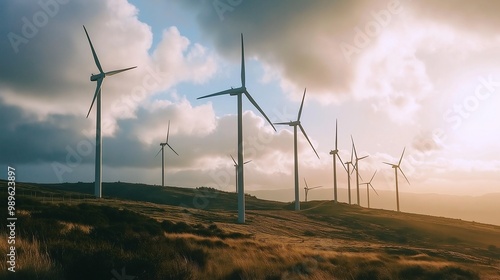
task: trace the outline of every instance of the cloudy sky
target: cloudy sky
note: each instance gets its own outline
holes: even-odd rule
[[[470,1],[390,0],[329,1],[203,0],[176,1],[156,0],[55,0],[27,1],[7,0],[0,3],[0,124],[0,164],[17,168],[18,181],[41,182],[92,182],[94,175],[95,107],[86,119],[95,88],[89,77],[97,71],[82,25],[86,26],[105,71],[132,66],[138,68],[106,79],[103,88],[103,180],[161,184],[161,156],[155,157],[171,120],[169,143],[180,155],[166,150],[166,184],[193,187],[203,185],[226,190],[234,190],[234,169],[230,154],[236,157],[236,97],[226,96],[197,100],[201,96],[240,85],[240,33],[244,34],[248,91],[274,123],[296,119],[304,87],[307,91],[301,123],[319,154],[319,160],[303,136],[299,135],[300,178],[306,177],[311,185],[332,186],[332,159],[329,153],[333,146],[336,118],[339,125],[339,151],[344,161],[349,160],[351,151],[350,134],[354,138],[359,156],[370,155],[360,163],[361,176],[368,178],[378,169],[373,185],[380,190],[394,190],[394,171],[382,161],[397,162],[405,146],[407,151],[401,165],[411,184],[401,182],[401,191],[408,192],[480,195],[500,191],[500,66],[499,3],[487,0]],[[243,100],[244,117],[245,160],[253,160],[244,167],[246,190],[293,188],[293,133],[290,127],[279,127],[276,133],[247,99]],[[339,168],[339,187],[346,188],[347,174]]]

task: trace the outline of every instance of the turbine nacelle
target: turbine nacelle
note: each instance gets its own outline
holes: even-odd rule
[[[90,78],[90,81],[96,81],[100,79],[103,79],[105,77],[105,73],[101,73],[99,74],[92,74]]]
[[[389,165],[393,168],[399,168],[399,165],[394,164],[386,162],[382,162],[385,164]]]
[[[334,149],[336,150],[331,150],[329,154],[332,155],[336,155],[338,153],[338,149]]]
[[[298,121],[291,121],[289,122],[289,126],[297,126],[301,124],[301,122],[297,120]]]
[[[230,96],[236,96],[243,93],[247,92],[247,91],[246,87],[243,86],[235,89],[232,87],[231,86],[231,90],[238,91],[236,92],[229,93]]]

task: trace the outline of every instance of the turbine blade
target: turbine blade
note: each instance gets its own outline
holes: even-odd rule
[[[309,190],[320,188],[323,186],[315,186],[317,187],[309,188]]]
[[[372,185],[371,183],[369,184],[370,186],[374,191],[377,195],[378,197],[379,194],[378,193]]]
[[[237,166],[237,163],[232,155],[229,156],[232,158],[232,159],[235,165]]]
[[[398,167],[400,165],[403,158],[403,156],[405,152],[405,148],[404,148],[399,161],[398,163]]]
[[[370,156],[368,155],[363,157],[362,157],[356,160],[361,160],[366,158]]]
[[[166,141],[164,142],[168,143],[169,133],[170,123],[170,119],[168,122],[168,128],[167,130]]]
[[[297,121],[300,121],[301,116],[302,112],[303,106],[304,101],[306,92],[306,88],[305,88],[303,96],[301,103],[301,104],[298,115]]]
[[[354,167],[353,168],[351,171],[350,175],[352,175],[357,168],[356,167],[354,164],[350,164]]]
[[[126,71],[136,68],[138,67],[136,66],[132,67],[131,67],[118,70],[110,71],[105,73],[106,76],[110,76]]]
[[[337,157],[340,161],[344,169],[347,171],[347,168],[346,168],[344,163],[338,154],[338,152],[336,155]]]
[[[387,162],[383,162],[385,164],[390,165],[392,165],[390,166],[395,165]]]
[[[251,162],[253,160],[249,160],[245,162],[242,164],[246,164]]]
[[[84,25],[83,27],[84,29],[90,45],[94,60],[96,65],[100,72],[101,73],[103,73],[103,71],[98,58],[94,48],[92,44],[91,40],[85,27]]]
[[[397,168],[399,169],[401,173],[404,177],[410,186],[410,183],[408,179],[400,167],[398,166]]]
[[[354,152],[354,153],[356,160],[358,160],[357,153],[354,142],[352,135],[351,134],[352,145]]]
[[[238,94],[244,92],[239,88],[235,89],[230,89],[222,91],[212,94],[207,95],[200,97],[196,98],[198,99],[201,99],[210,97],[222,95],[229,94]]]
[[[335,150],[339,149],[337,148],[337,144],[338,136],[337,138],[338,126],[337,119],[336,119],[335,134]]]
[[[244,93],[249,100],[259,111],[265,118],[275,131],[276,131],[276,129],[273,124],[269,119],[267,116],[259,106],[249,93],[245,89]]]
[[[162,151],[163,147],[164,146],[162,146],[155,156],[155,157],[159,155],[158,154]]]
[[[305,137],[314,151],[318,158],[319,160],[319,156],[312,144],[307,135],[301,124],[299,124],[299,127]]]
[[[289,125],[293,122],[280,122],[276,123],[274,123],[272,124],[279,125]]]
[[[371,183],[377,172],[378,171],[375,171],[369,182],[370,183]]]
[[[245,67],[244,52],[244,48],[243,35],[241,32],[241,49],[242,53],[241,70],[241,77],[242,87],[245,87]]]
[[[166,144],[178,157],[179,155],[167,142]]]
[[[178,157],[179,155],[168,143],[165,143]]]
[[[352,164],[353,160],[353,147],[354,147],[352,144],[351,149],[351,154],[350,161]],[[352,134],[351,137],[352,139]]]
[[[306,179],[304,177],[304,181],[307,188],[309,189]]]
[[[96,90],[90,107],[88,112],[87,117],[87,119],[90,113],[94,103],[99,93],[100,95],[101,91],[101,87],[103,82],[103,79],[102,78],[97,80]]]

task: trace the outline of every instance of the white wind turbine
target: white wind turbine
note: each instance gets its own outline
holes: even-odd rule
[[[274,124],[281,125],[288,125],[294,127],[294,163],[295,185],[295,209],[296,211],[300,210],[299,191],[299,185],[298,164],[297,140],[297,128],[298,126],[309,143],[313,150],[319,159],[319,156],[316,151],[309,139],[304,129],[301,124],[300,120],[302,112],[304,100],[305,98],[306,90],[305,88],[300,108],[298,114],[297,120],[295,121],[276,123]]]
[[[375,171],[369,182],[365,183],[363,183],[361,184],[366,184],[367,190],[367,205],[369,209],[370,207],[370,202],[369,187],[370,187],[374,190],[377,195],[378,197],[378,195],[377,191],[376,191],[371,183],[377,172],[378,171]]]
[[[99,71],[99,74],[92,74],[90,78],[91,81],[96,81],[97,83],[96,90],[90,107],[87,115],[87,119],[95,101],[97,100],[96,135],[96,143],[95,166],[95,195],[98,199],[102,197],[102,152],[101,115],[101,90],[103,81],[106,76],[110,76],[129,70],[136,68],[136,66],[107,72],[104,72],[102,68],[85,26],[83,26],[85,32],[90,45],[94,60],[97,67]]]
[[[344,169],[347,171],[347,170],[338,153],[337,138],[337,121],[336,119],[335,134],[335,149],[333,150],[331,150],[329,154],[332,155],[333,159],[333,170],[334,190],[334,202],[338,202],[337,195],[337,183],[336,164],[336,159],[337,157],[340,161]]]
[[[398,170],[399,170],[409,184],[410,184],[406,176],[400,167],[403,157],[405,150],[405,148],[404,148],[399,161],[397,164],[387,163],[389,162],[384,162],[385,164],[390,165],[394,168],[395,172],[396,193],[397,205],[397,211],[400,212],[399,200],[398,185]]]
[[[166,141],[162,143],[160,143],[161,148],[160,149],[156,155],[155,158],[161,151],[162,155],[162,187],[164,187],[164,146],[167,145],[178,157],[178,153],[168,144],[169,132],[170,125],[170,121],[169,119],[167,133],[166,137]]]
[[[244,53],[243,34],[241,34],[241,51],[242,55],[241,60],[241,80],[242,86],[238,88],[233,88],[197,98],[200,99],[227,94],[231,96],[237,96],[238,120],[238,158],[237,162],[238,166],[238,177],[237,175],[238,183],[238,223],[245,223],[245,204],[244,181],[244,171],[243,164],[244,166],[243,151],[243,135],[242,112],[242,95],[244,94],[248,99],[259,111],[270,124],[276,132],[276,130],[274,126],[266,115],[249,93],[247,90],[245,83],[245,66]]]
[[[234,163],[235,170],[235,174],[236,186],[235,184],[236,189],[236,193],[238,193],[238,165],[233,156],[231,154],[230,156]],[[251,162],[253,160],[249,160],[245,162],[242,164],[246,164]]]
[[[357,195],[357,203],[358,207],[360,204],[360,200],[359,183],[359,177],[360,179],[359,170],[359,161],[368,157],[368,155],[363,157],[358,158],[357,152],[355,146],[352,136],[351,134],[352,145],[354,152],[355,157],[355,161],[354,168],[356,172],[356,177]]]
[[[305,193],[305,202],[307,202],[308,194],[309,191],[315,189],[323,187],[321,186],[312,187],[312,188],[308,186],[306,179],[304,177],[304,181],[306,186],[304,187]]]

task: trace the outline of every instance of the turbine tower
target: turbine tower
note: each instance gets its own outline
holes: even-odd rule
[[[305,177],[304,180],[306,187],[304,187],[305,193],[305,202],[307,202],[308,193],[309,191],[315,189],[320,188],[323,186],[318,186],[310,188],[307,183]]]
[[[238,88],[233,88],[197,98],[200,99],[227,94],[231,96],[237,96],[238,120],[238,158],[237,162],[238,166],[237,171],[238,169],[238,223],[245,223],[245,205],[244,182],[244,171],[243,164],[244,166],[243,151],[243,135],[242,112],[242,95],[244,94],[248,99],[259,111],[274,129],[276,131],[274,126],[266,115],[249,93],[247,90],[245,83],[245,68],[244,53],[243,34],[241,34],[241,51],[242,55],[241,60],[241,80],[242,86]]]
[[[409,184],[410,184],[406,176],[400,167],[403,157],[405,150],[405,148],[404,148],[399,161],[397,164],[387,163],[389,162],[384,162],[384,164],[391,165],[395,172],[396,193],[397,207],[397,211],[400,212],[399,198],[398,187],[398,170],[399,170]]]
[[[359,183],[359,177],[360,179],[359,170],[359,161],[368,157],[368,155],[363,157],[358,158],[357,152],[355,146],[354,141],[351,134],[352,145],[354,152],[355,157],[355,161],[354,168],[356,172],[356,177],[357,195],[357,205],[360,206],[360,200]]]
[[[347,170],[338,153],[337,138],[337,121],[336,119],[335,134],[335,149],[330,151],[330,153],[328,154],[332,155],[333,159],[333,172],[334,192],[334,202],[336,203],[338,202],[337,195],[337,185],[336,166],[336,159],[337,157],[340,161],[344,169],[347,171]]]
[[[370,207],[370,199],[369,190],[369,186],[374,190],[377,195],[378,197],[378,195],[377,191],[376,191],[371,183],[377,172],[378,171],[375,171],[369,182],[365,183],[361,183],[364,184],[366,184],[367,190],[367,204],[369,209]]]
[[[178,157],[178,153],[168,144],[169,131],[170,125],[170,121],[169,119],[167,133],[166,137],[166,141],[164,143],[160,143],[161,148],[160,149],[158,152],[155,157],[160,153],[160,150],[162,153],[162,187],[164,187],[164,146],[167,145]]]
[[[103,81],[106,76],[110,76],[129,70],[136,68],[136,66],[107,72],[104,72],[102,68],[85,26],[83,26],[85,32],[90,46],[95,63],[99,71],[99,74],[92,74],[90,78],[91,81],[96,81],[97,83],[96,90],[90,107],[87,115],[87,119],[95,101],[97,98],[96,129],[96,142],[95,165],[95,189],[94,193],[97,198],[102,198],[102,148],[101,119],[101,89]]]
[[[231,154],[230,156],[231,158],[234,163],[235,171],[235,175],[236,183],[235,187],[236,189],[236,193],[238,193],[238,165],[233,156]],[[245,162],[242,164],[246,164],[252,161],[253,160],[249,160]]]
[[[319,160],[319,156],[316,151],[309,139],[304,129],[301,124],[300,119],[302,112],[304,100],[305,98],[306,90],[305,88],[300,108],[298,114],[297,120],[288,122],[274,123],[277,125],[288,125],[294,127],[294,165],[295,187],[295,209],[296,211],[300,210],[299,191],[299,185],[298,164],[297,140],[297,128],[298,126],[309,143]]]

